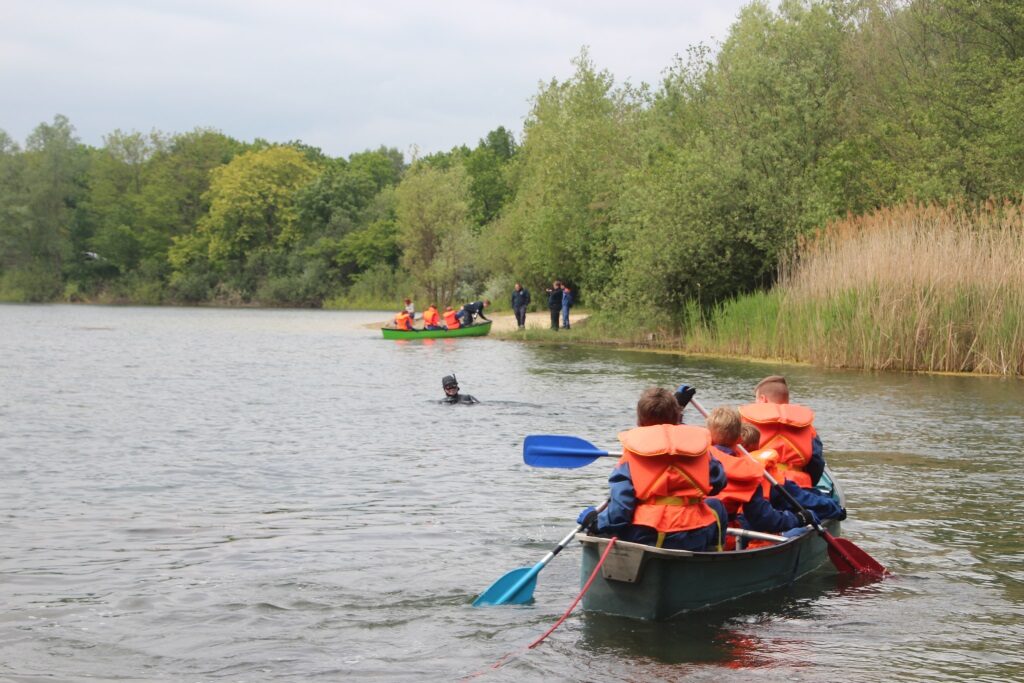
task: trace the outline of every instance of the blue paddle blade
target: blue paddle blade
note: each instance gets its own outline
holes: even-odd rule
[[[536,582],[537,566],[532,567],[522,567],[512,570],[504,575],[493,584],[473,602],[473,606],[480,606],[510,604],[524,604],[532,600]],[[513,589],[515,593],[509,594]],[[518,588],[515,586],[522,583]]]
[[[530,466],[539,467],[562,468],[576,468],[584,466],[601,457],[612,455],[606,451],[599,449],[587,441],[579,437],[559,435],[529,435],[524,439],[523,450],[524,462]]]

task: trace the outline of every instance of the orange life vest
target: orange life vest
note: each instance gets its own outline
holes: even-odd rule
[[[817,435],[813,425],[814,412],[809,408],[796,404],[755,403],[741,406],[739,410],[743,420],[757,427],[761,433],[759,449],[772,448],[778,453],[777,470],[782,473],[785,479],[793,481],[802,487],[808,488],[812,486],[810,476],[802,470],[811,459],[813,438]]]
[[[395,324],[399,330],[412,330],[412,319],[407,311],[401,311],[395,318]]]
[[[725,470],[727,477],[727,486],[715,496],[723,503],[730,517],[737,515],[743,505],[748,502],[765,480],[764,475],[765,468],[761,465],[742,455],[735,455],[727,453],[713,446],[711,452],[719,461]]]
[[[423,314],[423,322],[425,326],[432,325],[430,326],[435,326],[439,325],[440,318],[437,309],[431,305]]]
[[[446,325],[449,330],[457,329],[461,326],[456,316],[456,312],[453,310],[446,310],[444,313],[444,320]]]
[[[665,424],[634,428],[617,435],[625,451],[619,463],[628,463],[637,501],[632,523],[651,527],[661,533],[671,533],[700,528],[716,522],[718,518],[704,500],[710,491],[710,435],[704,427]]]
[[[785,478],[783,472],[778,469],[778,453],[772,449],[759,449],[750,452],[751,457],[755,459],[762,465],[765,472],[778,482],[782,482]],[[770,499],[771,484],[766,478],[762,477],[762,492],[766,499]]]

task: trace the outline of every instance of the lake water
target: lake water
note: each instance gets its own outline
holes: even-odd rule
[[[475,679],[489,681],[558,680],[1021,680],[1024,676],[1024,488],[1018,475],[1024,436],[1024,382],[989,378],[871,374],[481,339],[390,343],[364,324],[385,318],[383,313],[0,305],[0,681],[403,681]],[[634,419],[635,399],[646,385],[694,384],[705,406],[746,402],[758,378],[779,371],[789,376],[795,399],[815,407],[828,462],[849,498],[845,534],[896,574],[885,581],[857,587],[826,571],[784,591],[661,625],[577,612],[537,649],[522,651],[559,617],[579,591],[579,548],[571,546],[541,572],[532,606],[472,608],[473,598],[510,569],[534,564],[574,527],[577,511],[604,498],[610,459],[576,470],[534,470],[521,463],[522,438],[531,433],[575,434],[607,448]],[[452,372],[482,403],[472,406],[439,405],[441,376]]]

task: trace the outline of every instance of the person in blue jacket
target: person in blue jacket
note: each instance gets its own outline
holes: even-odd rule
[[[561,310],[562,316],[562,327],[565,329],[570,329],[570,319],[569,314],[570,308],[574,303],[574,293],[568,285],[563,283],[562,292]]]
[[[639,507],[686,505],[692,505],[698,501],[682,502],[670,493],[651,500],[639,500],[630,469],[629,459],[625,454],[608,477],[610,493],[607,507],[599,513],[592,506],[583,510],[576,521],[585,528],[600,535],[615,535],[621,540],[651,545],[658,547],[696,551],[722,549],[728,517],[722,502],[712,497],[704,497],[699,503],[705,515],[715,521],[697,528],[667,533],[643,524],[634,524],[634,513]],[[682,414],[682,408],[673,393],[667,389],[651,388],[644,391],[637,405],[637,426],[641,428],[657,425],[678,425]],[[727,485],[725,470],[713,456],[704,455],[708,464],[709,496],[714,496]],[[690,430],[707,431],[697,427],[689,427]]]
[[[706,420],[712,443],[712,452],[725,468],[728,484],[718,495],[729,514],[731,525],[759,532],[779,533],[818,522],[818,518],[810,510],[792,511],[775,508],[764,495],[765,482],[764,465],[742,454],[736,445],[741,441],[742,424],[739,412],[734,408],[719,406],[711,411]]]

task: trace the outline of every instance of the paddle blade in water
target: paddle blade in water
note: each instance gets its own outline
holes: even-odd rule
[[[536,567],[521,567],[508,572],[493,584],[473,602],[473,606],[482,606],[508,604],[524,604],[532,600],[534,589],[536,585]],[[514,593],[508,594],[513,589]],[[517,588],[519,583],[523,584]]]
[[[848,539],[835,537],[827,532],[821,531],[828,545],[828,553],[830,558],[838,571],[842,573],[857,574],[881,578],[888,574],[887,570],[873,558]]]
[[[579,437],[558,435],[529,435],[524,439],[523,449],[524,463],[535,467],[576,468],[584,466],[592,462],[597,458],[612,455],[605,451],[597,448],[587,441]]]

